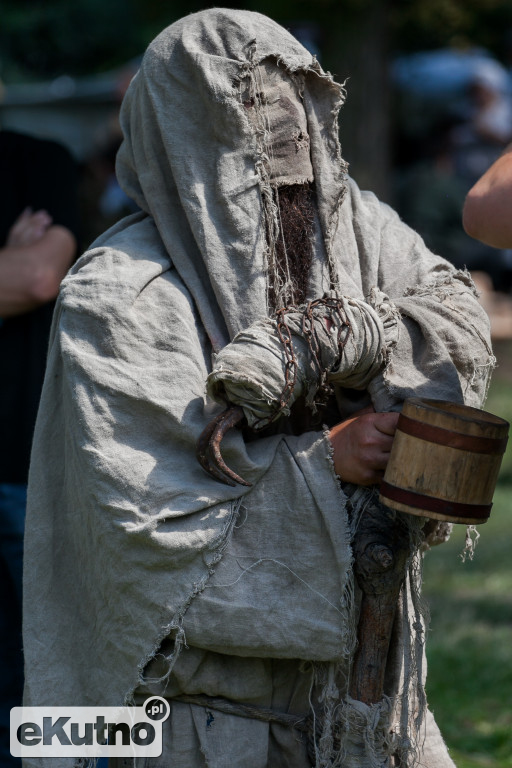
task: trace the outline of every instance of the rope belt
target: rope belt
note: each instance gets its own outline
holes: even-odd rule
[[[184,703],[197,705],[239,717],[248,718],[270,723],[274,723],[306,733],[311,732],[309,717],[301,717],[290,714],[277,712],[268,708],[238,703],[229,700],[221,697],[211,697],[203,694],[193,695],[184,695],[174,696],[171,701],[176,701]]]

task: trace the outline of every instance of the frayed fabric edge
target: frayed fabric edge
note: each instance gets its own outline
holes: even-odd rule
[[[435,294],[441,299],[445,296],[455,293],[463,292],[469,289],[474,296],[478,298],[478,291],[470,274],[467,269],[462,269],[452,272],[440,274],[424,286],[412,286],[406,289],[404,293],[404,297],[417,296],[422,296]]]
[[[481,534],[478,531],[474,525],[467,525],[466,530],[465,541],[464,548],[460,555],[462,562],[464,563],[468,560],[473,560],[477,544]]]
[[[340,210],[347,191],[348,163],[343,159],[338,134],[338,115],[346,99],[345,82],[341,84],[336,82],[330,72],[324,72],[314,56],[309,64],[285,58],[277,52],[258,57],[256,41],[252,41],[248,51],[248,61],[243,64],[237,82],[241,84],[243,80],[254,77],[255,70],[265,59],[273,59],[296,81],[301,76],[313,75],[325,81],[336,93],[331,112],[331,124],[325,126],[330,138],[328,150],[334,165],[338,170],[338,190],[328,222],[322,228],[322,234],[325,246],[331,290],[341,291],[339,271],[333,252],[332,244],[338,227]],[[266,263],[267,274],[274,272],[275,246],[279,232],[278,213],[273,197],[273,190],[277,185],[271,182],[268,172],[267,139],[267,130],[257,130],[256,134],[257,146],[257,155],[255,159],[255,168],[262,196],[263,213],[267,230]]]
[[[370,706],[355,701],[347,694],[340,696],[340,683],[348,690],[352,658],[348,659],[344,680],[337,679],[337,665],[315,665],[316,682],[321,691],[320,700],[325,711],[315,724],[314,737],[315,768],[385,768],[393,756],[398,756],[401,765],[411,768],[420,764],[427,700],[422,681],[424,643],[429,621],[429,610],[421,596],[422,570],[421,544],[422,540],[421,521],[404,515],[411,542],[411,554],[406,570],[406,580],[401,593],[401,624],[404,643],[403,674],[400,686],[393,697],[383,696],[382,700]],[[347,506],[352,509],[351,523],[352,536],[367,505],[378,502],[376,488],[352,486],[353,493],[342,492],[347,498]],[[357,630],[354,613],[351,623],[355,639]],[[335,473],[331,450],[329,457],[335,477],[341,482]],[[352,731],[355,735],[352,742],[346,738]],[[324,433],[329,444],[328,429],[324,428]]]
[[[350,672],[350,665],[357,643],[357,628],[355,624],[355,592],[352,545],[353,534],[351,516],[351,502],[344,490],[342,480],[336,472],[334,462],[334,449],[330,437],[330,430],[328,426],[323,424],[323,435],[327,450],[327,462],[340,494],[340,514],[345,513],[349,519],[344,543],[350,551],[350,564],[347,574],[346,585],[340,598],[340,602],[345,611],[347,619],[347,630],[343,645],[345,652],[342,660],[348,664],[348,676]]]
[[[138,666],[138,675],[137,680],[125,698],[125,704],[132,704],[135,691],[138,685],[146,682],[144,678],[144,670],[149,662],[154,659],[162,642],[171,632],[176,631],[174,642],[173,652],[167,658],[168,668],[165,674],[157,680],[151,682],[166,682],[169,677],[183,647],[187,647],[185,631],[183,627],[183,619],[194,598],[202,592],[215,571],[215,567],[221,560],[239,515],[243,499],[236,499],[230,503],[230,513],[228,521],[219,535],[216,544],[212,547],[213,555],[207,564],[207,571],[199,582],[195,583],[187,599],[175,613],[170,623],[163,627],[156,640],[151,651],[141,661]]]
[[[157,680],[151,681],[165,683],[168,679],[183,647],[186,647],[186,638],[183,626],[183,619],[193,599],[203,591],[207,583],[215,571],[215,567],[221,560],[231,534],[237,521],[242,503],[242,499],[237,499],[231,502],[229,518],[212,549],[213,555],[207,565],[207,572],[200,581],[194,584],[192,590],[187,599],[176,612],[170,622],[162,628],[155,641],[152,650],[145,655],[137,667],[137,678],[125,696],[124,706],[135,706],[134,695],[138,685],[145,682],[143,674],[147,664],[156,657],[162,641],[172,632],[177,630],[172,654],[167,657],[168,668],[165,674]],[[78,758],[74,764],[74,768],[96,768],[99,758]]]

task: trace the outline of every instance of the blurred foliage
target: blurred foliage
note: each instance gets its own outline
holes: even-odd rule
[[[141,43],[137,4],[134,0],[73,0],[72,4],[64,0],[0,0],[0,76],[4,79],[42,79],[63,74],[84,75],[106,70],[140,53]]]
[[[19,0],[0,0],[0,76],[7,81],[53,77],[61,74],[84,75],[109,69],[141,54],[152,38],[163,28],[182,16],[209,6],[198,0],[107,0]],[[285,25],[300,22],[312,23],[318,31],[320,48],[326,52],[326,66],[330,66],[329,58],[363,26],[369,15],[385,10],[391,50],[407,51],[470,43],[485,46],[502,58],[511,47],[512,4],[500,0],[355,0],[246,0],[229,3],[231,7],[245,8],[267,14]]]
[[[501,59],[506,58],[512,46],[512,3],[501,0],[431,0],[424,2],[417,0],[397,0],[391,5],[392,23],[395,33],[395,48],[404,51],[420,50],[448,46],[464,47],[470,45],[477,45],[487,48]]]

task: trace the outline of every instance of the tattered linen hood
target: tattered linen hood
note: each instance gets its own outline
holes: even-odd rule
[[[239,331],[267,313],[267,232],[273,228],[269,186],[315,179],[322,236],[316,248],[320,260],[329,260],[332,266],[318,278],[318,294],[338,284],[331,245],[343,192],[346,167],[341,160],[336,116],[343,101],[343,89],[324,73],[313,56],[279,25],[258,13],[216,9],[186,17],[165,30],[150,46],[123,102],[121,121],[125,139],[118,156],[117,171],[121,186],[155,221],[159,233],[177,271],[193,295],[215,350],[219,349]],[[308,121],[301,114],[299,99],[303,104]],[[289,117],[288,148],[285,134]],[[268,120],[269,100],[273,110]]]

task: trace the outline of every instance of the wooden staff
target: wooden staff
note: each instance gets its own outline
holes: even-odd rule
[[[400,590],[405,579],[407,561],[412,552],[412,545],[408,528],[397,514],[378,504],[368,505],[361,518],[353,541],[354,571],[362,596],[357,635],[358,643],[352,670],[349,691],[351,697],[366,704],[378,703],[382,698],[386,665],[392,631]]]
[[[406,524],[400,520],[400,513],[457,523],[476,524],[485,522],[489,516],[493,494],[508,435],[509,423],[497,416],[462,404],[430,399],[411,398],[405,401],[398,423],[389,460],[380,490],[380,500],[387,506],[369,505],[362,517],[354,541],[355,576],[363,594],[358,629],[358,643],[350,686],[350,696],[367,704],[376,703],[382,698],[385,670],[393,624],[407,561],[413,550]]]

